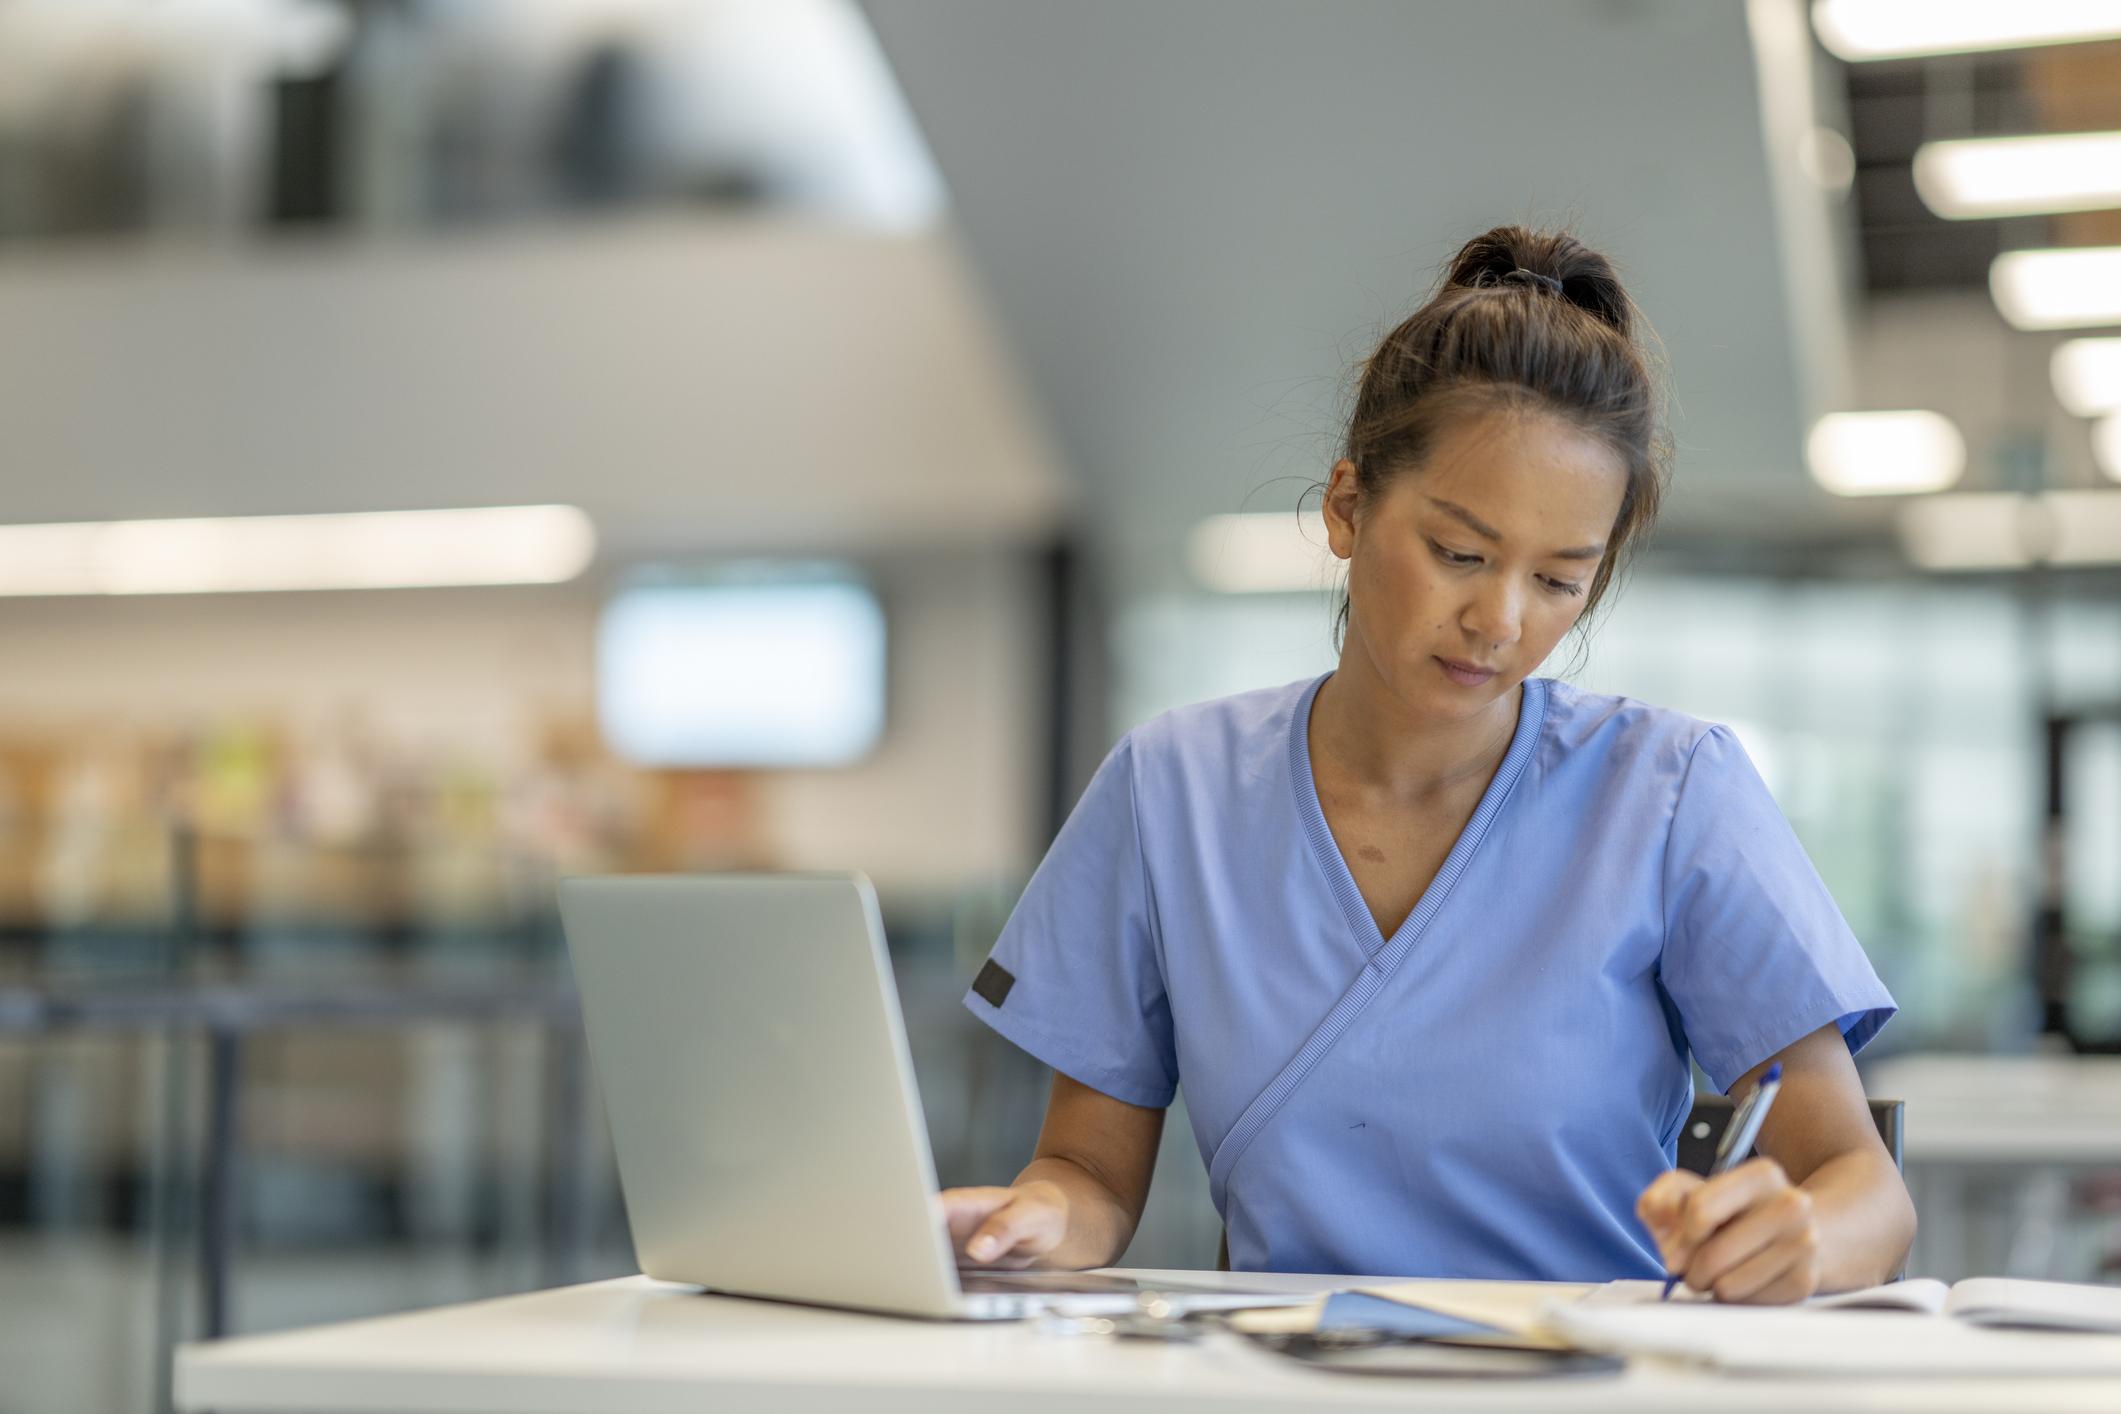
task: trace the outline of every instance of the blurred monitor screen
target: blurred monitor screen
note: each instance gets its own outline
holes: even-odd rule
[[[883,727],[885,686],[885,622],[878,600],[867,587],[846,578],[766,578],[625,588],[607,601],[598,632],[599,721],[606,741],[623,759],[657,767],[814,767],[852,764],[874,747]]]

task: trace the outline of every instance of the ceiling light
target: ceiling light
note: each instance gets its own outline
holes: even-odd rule
[[[1815,126],[1798,142],[1797,157],[1799,167],[1818,187],[1838,197],[1847,194],[1852,187],[1857,165],[1852,146],[1845,136],[1831,127]]]
[[[1822,44],[1843,60],[1860,61],[2033,46],[2121,36],[2121,5],[2112,0],[1815,0],[1811,15]]]
[[[2100,565],[2121,563],[2121,492],[2100,490],[2071,490],[2046,493],[2042,498],[2049,511],[2053,540],[2051,562],[2064,565]]]
[[[1316,591],[1332,584],[1339,565],[1328,546],[1321,513],[1270,512],[1208,516],[1188,535],[1187,562],[1195,578],[1207,588],[1223,593]]]
[[[595,552],[595,530],[586,513],[570,505],[209,519],[180,519],[0,526],[0,595],[161,594],[460,586],[566,582],[582,572]]]
[[[2121,206],[2121,132],[2088,132],[1925,143],[1913,158],[1913,176],[1920,196],[1934,213],[1949,220],[2091,210]]]
[[[1931,570],[1989,570],[2029,567],[2034,558],[2026,543],[2024,519],[2032,509],[2031,498],[2009,493],[1980,493],[1930,497],[1908,503],[1898,513],[1897,529],[1905,552],[1916,565]]]
[[[1925,493],[1941,490],[1957,482],[1965,466],[1965,444],[1953,422],[1937,413],[1923,410],[1830,413],[1818,421],[1807,440],[1807,459],[1812,476],[1827,490],[1845,496]]]
[[[2093,426],[2093,447],[2096,460],[2101,470],[2110,478],[2121,482],[2121,413],[2105,417]]]
[[[2057,398],[2071,414],[2082,417],[2094,417],[2121,411],[2121,338],[2074,338],[2058,346],[2051,357],[2051,379]]]
[[[1962,494],[1933,497],[1908,503],[1899,513],[1898,528],[1904,550],[1917,565],[1932,570],[1968,571],[2021,569],[2039,563],[2069,566],[2121,565],[2121,491],[2069,490],[2030,496],[2007,493]]]
[[[1990,268],[1990,287],[1997,306],[2014,327],[2030,330],[2082,327],[2121,323],[2121,246],[2012,251],[1997,256]]]

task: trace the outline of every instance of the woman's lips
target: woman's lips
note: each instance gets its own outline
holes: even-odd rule
[[[1492,668],[1483,668],[1438,656],[1434,658],[1453,682],[1463,686],[1479,686],[1494,677],[1497,671]]]

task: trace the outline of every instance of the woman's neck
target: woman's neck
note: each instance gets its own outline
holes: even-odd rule
[[[1465,718],[1440,720],[1410,711],[1377,676],[1351,660],[1360,656],[1344,651],[1339,669],[1318,689],[1308,727],[1314,775],[1322,759],[1341,783],[1404,801],[1429,799],[1491,780],[1515,733],[1523,688],[1521,684],[1488,707]]]

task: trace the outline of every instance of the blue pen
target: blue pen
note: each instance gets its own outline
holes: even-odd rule
[[[1772,1064],[1749,1095],[1737,1108],[1720,1141],[1708,1174],[1712,1178],[1727,1171],[1743,1160],[1751,1151],[1779,1088],[1782,1068],[1780,1062]],[[1678,1274],[1668,1274],[1661,1298],[1667,1301],[1682,1277]]]

